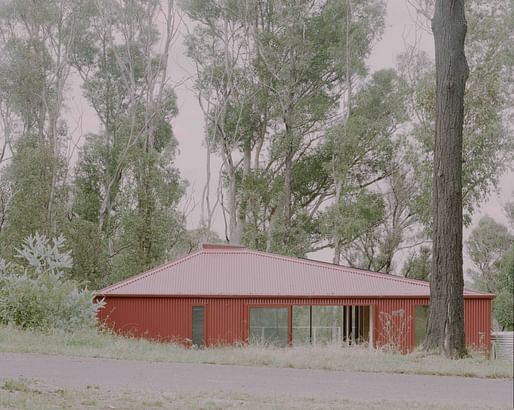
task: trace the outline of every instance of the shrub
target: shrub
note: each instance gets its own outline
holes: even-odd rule
[[[382,331],[380,336],[382,340],[381,345],[382,350],[392,352],[405,352],[406,340],[406,335],[409,333],[412,319],[410,316],[406,316],[405,310],[401,309],[390,313],[384,312],[378,313]]]
[[[13,325],[27,329],[40,329],[45,330],[53,328],[62,329],[67,331],[94,324],[97,311],[103,306],[103,302],[93,302],[93,292],[79,289],[74,281],[65,278],[64,271],[72,267],[72,258],[70,253],[63,250],[64,240],[62,236],[52,241],[48,240],[45,236],[36,234],[27,238],[17,253],[20,263],[6,263],[0,260],[0,323]]]

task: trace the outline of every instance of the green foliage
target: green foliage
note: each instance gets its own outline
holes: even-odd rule
[[[228,212],[232,218],[231,230],[237,224],[242,225],[242,242],[255,248],[303,256],[320,237],[317,212],[323,200],[334,194],[328,163],[333,154],[318,143],[336,111],[346,78],[346,69],[343,63],[346,58],[345,40],[351,43],[350,72],[353,77],[366,75],[365,60],[384,27],[384,2],[368,0],[352,4],[352,18],[344,2],[327,0],[316,4],[303,0],[299,2],[255,0],[245,3],[213,0],[208,1],[182,1],[182,8],[197,24],[187,40],[188,54],[195,62],[198,72],[196,85],[206,119],[207,142],[210,148],[222,158],[224,165],[224,188],[228,190]],[[243,155],[246,161],[238,162],[234,159]],[[348,21],[350,25],[346,31],[343,26]]]
[[[70,269],[67,276],[75,281],[82,287],[86,286],[91,289],[99,289],[112,283],[109,277],[111,270],[111,258],[109,258],[108,247],[102,237],[98,232],[97,224],[91,222],[85,219],[74,217],[63,229],[64,234],[67,239],[67,247],[70,249],[73,256],[73,265]]]
[[[43,2],[37,8],[29,0],[8,0],[0,5],[1,50],[0,73],[0,110],[7,148],[14,156],[0,171],[0,255],[13,263],[15,255],[14,245],[37,231],[50,237],[63,233],[68,239],[67,246],[73,251],[75,262],[67,274],[81,285],[97,288],[166,260],[184,230],[183,216],[176,210],[185,186],[174,163],[177,144],[169,121],[177,114],[176,96],[167,76],[168,50],[161,44],[171,41],[164,30],[162,34],[155,23],[167,12],[157,0],[127,2],[107,1],[103,2],[54,0]],[[78,160],[74,163],[76,146],[62,117],[70,94],[68,78],[72,70],[77,74],[86,99],[96,113],[101,126],[97,134],[87,134],[78,147]]]
[[[511,228],[514,229],[514,201],[507,203],[505,207],[505,212],[510,224]]]
[[[207,149],[222,160],[223,208],[233,220],[241,242],[252,248],[300,256],[317,249],[337,247],[349,264],[392,272],[398,249],[415,246],[403,270],[407,277],[426,278],[430,271],[430,251],[414,245],[424,242],[430,230],[434,86],[433,63],[426,55],[401,60],[401,76],[393,70],[381,70],[368,76],[366,61],[384,29],[385,1],[377,0],[352,1],[350,11],[346,1],[226,0],[181,0],[181,7],[195,23],[186,38],[187,53],[198,69],[195,85],[204,115]],[[160,1],[45,1],[35,8],[32,0],[5,0],[0,6],[0,106],[7,149],[14,157],[0,169],[0,255],[25,272],[36,269],[16,257],[14,245],[38,231],[50,238],[64,233],[75,263],[65,273],[81,287],[99,288],[192,250],[199,241],[220,240],[209,231],[211,223],[201,222],[202,229],[186,232],[184,215],[177,208],[187,186],[174,164],[178,146],[170,124],[178,112],[177,98],[168,75],[169,52],[164,21],[173,22],[175,10],[168,16]],[[514,56],[509,42],[514,22],[512,4],[494,0],[485,7],[475,0],[468,3],[467,54],[471,69],[466,95],[464,186],[467,221],[513,158],[509,103],[514,92],[510,79]],[[78,77],[83,94],[101,125],[95,133],[86,133],[74,156],[67,123],[62,119],[71,97],[68,76],[71,71]],[[499,253],[477,271],[476,286],[499,293],[494,309],[507,313],[499,284],[505,249],[498,248]],[[37,290],[36,278],[22,273],[9,279],[28,294]],[[511,240],[503,228],[491,227],[487,244]],[[350,107],[339,106],[349,84],[347,74],[351,75]],[[477,249],[477,260],[488,259]],[[348,116],[341,120],[341,110],[348,110]]]
[[[10,105],[14,111],[18,113],[22,121],[31,128],[38,119],[37,103],[41,103],[39,96],[44,90],[45,84],[45,72],[48,68],[48,55],[44,60],[42,65],[39,57],[30,46],[31,45],[21,39],[14,38],[5,45],[3,50],[4,56],[4,60],[0,67],[1,88],[2,97],[9,100]],[[45,52],[44,47],[41,52]]]
[[[20,249],[17,249],[17,258],[25,261],[35,277],[45,272],[59,273],[64,269],[70,269],[73,263],[70,251],[64,251],[63,248],[65,239],[62,235],[50,242],[46,237],[36,233],[35,236],[30,236],[26,238]]]
[[[466,41],[466,55],[470,70],[466,86],[464,101],[463,158],[463,195],[465,224],[469,225],[473,214],[478,206],[496,186],[502,174],[511,165],[514,151],[514,140],[512,136],[512,114],[510,106],[514,90],[512,86],[511,73],[514,66],[514,53],[510,45],[512,32],[514,28],[514,6],[512,2],[490,1],[485,9],[480,2],[472,1],[467,3],[466,15],[468,22]],[[415,116],[413,133],[416,139],[409,159],[424,187],[418,198],[419,203],[418,212],[423,223],[430,230],[431,218],[432,160],[434,129],[435,86],[434,63],[424,54],[413,56],[406,52],[400,61],[405,77],[412,79],[410,83],[412,96],[410,108]]]
[[[402,276],[409,278],[423,280],[429,280],[432,267],[432,261],[431,248],[427,246],[423,245],[417,250],[411,252],[408,257],[402,269]]]
[[[514,331],[514,326],[513,321],[514,311],[512,299],[512,294],[505,291],[499,292],[493,302],[493,317],[498,323],[500,330],[505,331]]]
[[[473,229],[466,244],[468,254],[473,264],[473,268],[467,272],[472,278],[476,287],[481,290],[491,292],[495,292],[502,288],[498,285],[497,275],[504,261],[505,256],[514,242],[514,235],[510,233],[506,226],[497,222],[489,216],[485,216],[480,219],[477,227]]]
[[[333,156],[333,161],[329,166],[334,168],[336,179],[344,181],[345,186],[367,187],[372,181],[390,174],[395,167],[394,161],[394,153],[399,146],[394,136],[396,130],[407,118],[405,114],[405,104],[406,90],[402,81],[394,70],[382,70],[373,74],[371,78],[353,98],[350,118],[329,130],[327,140],[328,150]]]
[[[513,298],[514,292],[514,245],[511,245],[510,249],[504,256],[501,262],[499,271],[497,275],[498,287],[498,292],[496,297],[493,301],[493,313],[502,330],[514,330],[514,302]]]
[[[177,144],[169,121],[177,114],[176,94],[167,83],[164,58],[160,53],[159,42],[166,40],[155,27],[159,2],[152,1],[123,3],[100,2],[87,18],[94,23],[106,12],[113,18],[108,23],[102,21],[104,31],[117,34],[108,39],[93,26],[84,25],[78,34],[81,47],[75,48],[74,63],[83,81],[84,95],[96,112],[103,126],[101,133],[89,135],[80,150],[74,181],[75,200],[73,210],[79,220],[72,223],[73,229],[81,228],[69,234],[77,260],[74,276],[97,288],[139,272],[166,260],[184,229],[183,217],[176,209],[186,186],[173,164]],[[130,38],[123,36],[127,32],[132,32]]]
[[[514,318],[514,302],[513,298],[514,292],[514,235],[504,226],[486,215],[479,222],[477,227],[473,229],[469,239],[466,243],[468,253],[473,263],[473,269],[467,270],[473,281],[473,286],[479,290],[495,293],[496,297],[493,301],[493,316],[502,329],[512,330]]]
[[[393,70],[382,70],[373,74],[369,81],[354,95],[350,115],[347,119],[329,130],[326,150],[331,154],[331,160],[324,166],[332,168],[333,183],[340,186],[339,204],[335,204],[328,215],[328,226],[333,225],[332,232],[327,232],[326,238],[338,242],[348,263],[359,267],[390,270],[392,256],[402,240],[402,233],[395,226],[387,233],[389,217],[390,195],[383,195],[387,200],[381,200],[374,191],[378,180],[396,184],[395,188],[399,191],[399,182],[404,183],[399,171],[401,167],[398,160],[401,140],[396,131],[407,119],[405,114],[406,92],[404,83]],[[402,196],[401,201],[404,208],[410,198]],[[372,248],[382,248],[379,252]]]
[[[52,152],[49,144],[33,135],[25,135],[20,137],[15,146],[15,155],[10,164],[3,171],[4,177],[10,183],[12,191],[16,193],[12,198],[6,213],[7,224],[0,234],[0,246],[2,256],[12,259],[13,255],[13,243],[21,243],[23,239],[37,231],[49,235],[53,229],[48,212],[48,206],[52,185],[52,172],[55,166],[58,172],[54,196],[59,200],[55,212],[60,219],[64,218],[66,201],[66,187],[64,181],[64,163],[61,157],[56,158]]]
[[[62,236],[50,242],[45,236],[36,234],[27,238],[17,253],[17,257],[22,259],[22,264],[0,262],[0,324],[14,325],[26,329],[39,329],[46,330],[54,328],[70,331],[85,326],[90,326],[95,323],[97,311],[103,306],[103,302],[93,302],[93,293],[86,290],[79,290],[75,282],[65,278],[65,270],[72,267],[72,259],[70,253],[63,250],[65,240]]]
[[[379,225],[383,221],[385,209],[385,205],[381,196],[364,189],[353,192],[348,192],[342,198],[339,204],[336,204],[325,216],[329,235],[334,232],[343,242],[346,246],[350,244],[367,232],[371,232],[375,226]]]

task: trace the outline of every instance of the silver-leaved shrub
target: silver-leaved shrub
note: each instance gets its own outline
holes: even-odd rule
[[[19,263],[10,263],[0,260],[0,323],[14,325],[22,328],[47,330],[52,329],[60,329],[68,331],[83,327],[94,325],[97,311],[104,306],[102,301],[95,302],[93,298],[94,294],[86,289],[80,289],[74,281],[65,278],[65,270],[72,267],[73,261],[70,252],[64,250],[64,237],[60,237],[50,240],[43,235],[36,234],[25,239],[21,248],[16,250]]]

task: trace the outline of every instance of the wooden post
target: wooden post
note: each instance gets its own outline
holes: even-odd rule
[[[350,306],[346,306],[346,342],[348,346],[350,343],[350,313],[351,311]]]
[[[374,310],[375,310],[373,305],[370,305],[369,308],[369,349],[373,351],[374,345]]]

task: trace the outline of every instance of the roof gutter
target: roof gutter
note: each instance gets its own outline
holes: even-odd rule
[[[430,296],[424,295],[389,295],[385,296],[375,295],[354,295],[350,296],[332,295],[254,295],[202,295],[182,294],[178,295],[154,294],[108,294],[96,293],[95,298],[109,297],[122,298],[190,298],[213,299],[247,299],[251,298],[274,299],[280,298],[281,299],[430,299]],[[493,299],[497,296],[494,294],[476,294],[472,295],[464,295],[464,299]]]

